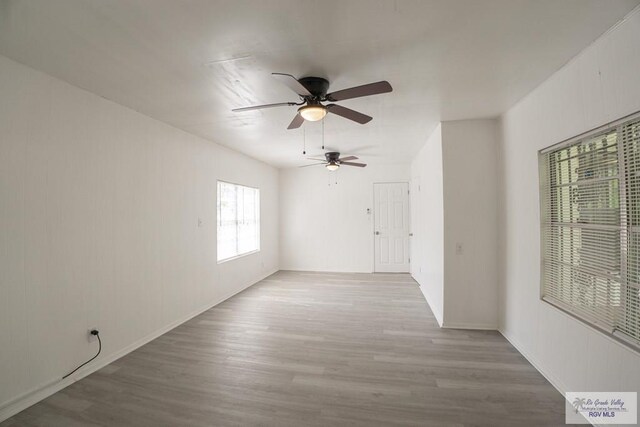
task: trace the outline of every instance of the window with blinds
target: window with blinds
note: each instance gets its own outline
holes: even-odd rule
[[[636,115],[541,151],[539,157],[541,212],[541,295],[544,300],[633,345],[640,346],[640,113]]]
[[[258,251],[260,246],[260,208],[259,189],[218,181],[217,186],[217,258],[218,262],[226,260],[246,254]]]

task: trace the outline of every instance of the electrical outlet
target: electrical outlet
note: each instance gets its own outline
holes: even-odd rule
[[[87,330],[88,341],[91,342],[96,341],[98,337],[92,334],[91,333],[92,330],[98,330],[98,328],[96,327],[92,327]]]

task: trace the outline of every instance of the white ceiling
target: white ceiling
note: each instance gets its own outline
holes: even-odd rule
[[[271,72],[289,73],[299,77],[311,75],[328,78],[332,90],[387,79],[395,89],[392,93],[340,103],[374,117],[373,121],[363,126],[330,114],[325,121],[326,146],[371,162],[408,161],[440,120],[492,117],[501,114],[628,13],[640,0],[377,0],[277,0],[263,1],[217,0],[78,0],[0,1],[0,53],[162,121],[282,168],[306,163],[302,155],[303,130],[285,130],[295,113],[295,106],[236,114],[230,109],[251,104],[299,100],[290,90],[269,76]],[[308,152],[320,153],[321,123],[307,123],[306,128]]]

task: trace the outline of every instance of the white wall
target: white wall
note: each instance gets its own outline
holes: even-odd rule
[[[104,342],[103,354],[92,366],[100,366],[248,286],[278,268],[278,170],[154,120],[0,56],[0,408],[0,420],[73,380],[57,382],[40,393],[19,401],[19,397],[53,382],[95,353],[96,344],[87,342],[87,328],[98,327]],[[261,252],[217,266],[216,261],[216,183],[217,178],[261,188]]]
[[[497,238],[498,234],[498,175],[497,171],[498,125],[495,119],[480,120],[442,121],[442,150],[444,201],[444,327],[458,328],[497,329],[497,304],[498,282],[497,276],[498,250]]]
[[[502,119],[503,133],[501,149],[500,266],[500,330],[522,353],[562,391],[640,391],[640,355],[540,300],[539,213],[537,157],[538,150],[639,110],[640,104],[640,10],[636,9],[625,21],[615,27],[506,113]]]
[[[409,165],[369,165],[365,168],[343,167],[337,172],[331,173],[323,167],[293,168],[280,171],[280,269],[291,270],[354,272],[372,272],[374,256],[373,223],[373,214],[367,214],[367,208],[373,210],[373,182],[409,182]],[[337,177],[338,184],[334,184]]]
[[[442,327],[443,321],[444,293],[444,242],[443,169],[441,125],[438,125],[411,164],[411,228],[413,235],[411,242],[411,274],[418,283],[438,322]]]

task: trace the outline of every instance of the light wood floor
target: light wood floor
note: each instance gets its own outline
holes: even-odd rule
[[[119,360],[6,421],[2,426],[307,426],[389,426],[396,425],[439,426],[455,425],[518,426],[564,425],[564,398],[497,332],[440,329],[414,281],[406,274],[355,274],[279,272]]]

